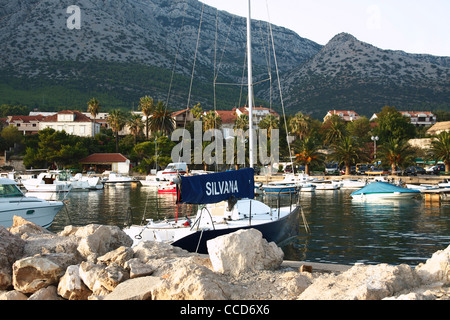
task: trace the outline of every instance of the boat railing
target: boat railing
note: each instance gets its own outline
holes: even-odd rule
[[[199,216],[191,227],[191,231],[193,230],[196,225],[197,225],[197,232],[200,228],[200,223],[202,219],[203,215],[204,210],[205,211],[208,213],[211,223],[213,230],[215,230],[214,220],[213,219],[211,213],[207,207],[205,206],[203,207],[202,207],[200,211]]]

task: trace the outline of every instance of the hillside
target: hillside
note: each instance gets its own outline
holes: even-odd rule
[[[197,35],[202,14],[202,3],[196,0],[79,0],[76,4],[81,8],[81,30],[69,30],[65,24],[70,15],[65,11],[74,1],[36,0],[0,0],[0,103],[20,103],[44,108],[77,107],[84,108],[88,99],[95,95],[106,107],[132,107],[137,105],[140,96],[147,95],[166,101],[172,76],[172,69],[176,70],[169,107],[176,109],[186,106],[195,54]],[[246,47],[246,20],[204,5],[204,9],[193,86],[192,105],[200,101],[206,107],[212,107],[214,68],[220,68],[218,81],[241,83]],[[275,41],[284,48],[278,52],[278,61],[281,71],[286,71],[307,61],[319,51],[321,46],[286,29],[273,26]],[[256,21],[253,23],[254,41],[254,65],[256,78],[267,77],[267,63],[266,24]],[[232,108],[239,102],[240,86],[219,86],[217,90],[218,105],[225,108]]]
[[[338,109],[353,110],[363,115],[370,116],[386,105],[394,106],[401,110],[432,110],[441,109],[448,110],[450,106],[450,58],[411,54],[400,51],[383,50],[358,40],[351,35],[343,33],[336,36],[316,55],[310,60],[294,70],[282,76],[284,102],[290,113],[301,111],[322,118],[328,110]],[[268,97],[267,91],[261,93],[263,97]]]

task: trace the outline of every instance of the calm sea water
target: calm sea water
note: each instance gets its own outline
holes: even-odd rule
[[[317,191],[313,193],[301,193],[300,202],[311,232],[306,232],[301,218],[298,228],[298,236],[292,239],[282,246],[287,260],[345,264],[363,263],[368,264],[387,263],[416,265],[431,257],[433,253],[450,245],[450,202],[429,206],[422,199],[415,200],[366,202],[356,202],[349,197],[351,190],[337,190],[335,191]],[[91,223],[124,226],[131,211],[132,223],[140,223],[143,218],[161,219],[165,217],[173,217],[177,212],[174,195],[158,195],[154,189],[139,187],[108,187],[101,191],[75,192],[68,195],[69,204],[56,217],[51,231],[60,231],[67,225],[86,225]],[[182,217],[195,211],[195,209],[181,205],[178,209],[178,216]],[[276,205],[276,197],[260,197],[259,199],[269,204]],[[281,202],[287,205],[290,201],[290,196],[281,196]]]

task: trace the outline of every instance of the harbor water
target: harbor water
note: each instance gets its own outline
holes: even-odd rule
[[[298,235],[281,244],[286,260],[344,264],[350,265],[356,263],[375,264],[386,263],[395,265],[405,263],[413,266],[426,261],[434,252],[444,249],[450,245],[450,202],[430,205],[421,199],[363,202],[352,200],[349,195],[353,190],[332,190],[300,193],[300,203],[311,233],[306,232],[302,218],[298,226]],[[99,224],[123,226],[131,219],[133,223],[139,224],[146,219],[158,220],[178,216],[181,220],[187,215],[195,215],[195,209],[188,206],[177,206],[174,195],[158,195],[156,190],[148,187],[108,187],[103,190],[84,192],[75,192],[68,194],[66,207],[58,213],[50,230],[54,232],[60,231],[67,225],[76,225]],[[260,196],[259,199],[274,207],[277,203],[277,196]],[[291,201],[290,196],[280,196],[281,204],[288,205]]]

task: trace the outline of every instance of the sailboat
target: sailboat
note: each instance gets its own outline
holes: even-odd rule
[[[262,202],[255,199],[253,159],[253,96],[251,30],[251,0],[248,5],[247,31],[248,69],[249,131],[249,148],[250,168],[232,171],[195,176],[183,176],[176,180],[177,184],[177,197],[179,203],[196,204],[200,206],[193,220],[187,216],[181,219],[175,219],[156,222],[150,219],[146,225],[124,227],[124,231],[133,239],[135,245],[141,241],[158,241],[168,243],[192,252],[207,253],[206,242],[211,239],[240,230],[253,228],[259,230],[267,241],[279,243],[297,231],[300,208],[298,203],[283,207],[271,208]]]

